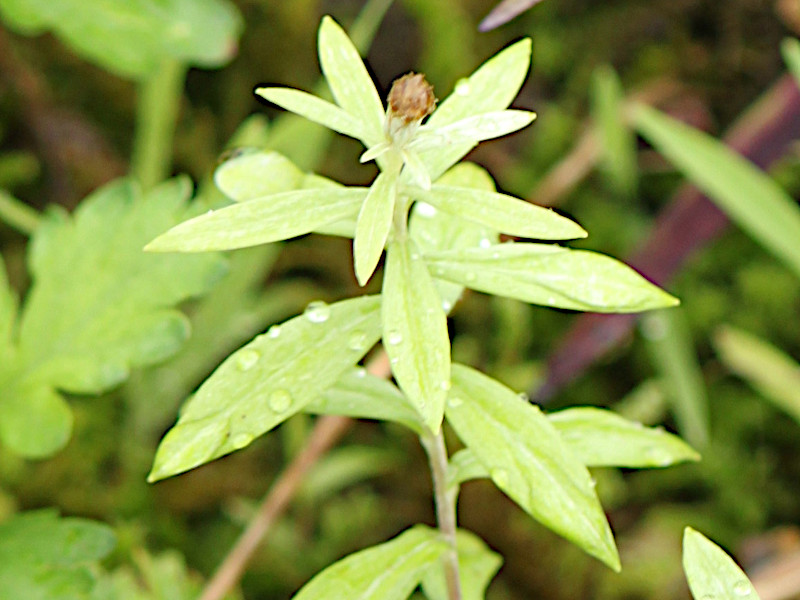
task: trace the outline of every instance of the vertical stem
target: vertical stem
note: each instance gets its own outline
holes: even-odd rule
[[[461,600],[462,595],[460,581],[456,537],[456,503],[457,491],[448,489],[447,477],[448,459],[443,434],[441,430],[435,436],[430,434],[421,436],[421,442],[427,453],[432,473],[438,527],[443,538],[449,547],[443,558],[446,582],[448,594],[448,600]]]
[[[187,68],[185,64],[173,59],[165,59],[158,68],[150,77],[139,84],[137,106],[137,121],[131,161],[131,172],[139,181],[145,190],[164,180],[170,173],[174,134]]]

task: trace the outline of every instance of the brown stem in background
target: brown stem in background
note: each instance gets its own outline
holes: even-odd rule
[[[295,495],[311,469],[342,437],[355,421],[347,417],[327,415],[318,419],[304,447],[274,482],[248,525],[206,586],[199,600],[221,600],[238,582],[258,547],[273,525],[284,512]],[[390,367],[386,353],[381,350],[366,366],[366,370],[373,375],[386,378],[390,375]]]

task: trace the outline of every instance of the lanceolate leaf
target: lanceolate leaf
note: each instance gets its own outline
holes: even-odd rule
[[[383,139],[383,129],[384,109],[373,82],[362,61],[358,51],[342,28],[331,17],[325,16],[322,21],[319,31],[318,42],[319,57],[322,70],[336,101],[344,110],[363,123],[366,135],[362,140],[368,147]]]
[[[584,465],[592,467],[610,466],[636,468],[651,467],[663,467],[680,462],[699,460],[700,455],[676,436],[670,434],[659,428],[647,428],[638,423],[630,421],[607,410],[590,407],[580,407],[562,410],[548,415],[549,420],[559,432],[563,440]]]
[[[504,110],[474,115],[447,125],[431,129],[425,126],[421,128],[415,140],[410,144],[410,148],[418,152],[439,148],[444,145],[453,144],[476,144],[481,141],[501,137],[509,134],[527,126],[536,118],[536,114],[528,111],[514,110]]]
[[[382,378],[371,375],[360,367],[346,373],[336,384],[306,406],[303,411],[314,414],[334,414],[358,418],[399,422],[421,435],[423,431],[420,416],[399,389],[391,383]],[[367,341],[356,335],[351,342],[356,346]]]
[[[124,0],[104,0],[100,2],[87,2],[83,0],[0,0],[0,15],[6,23],[28,34],[38,34],[49,30],[87,59],[119,75],[135,78],[144,78],[153,73],[162,61],[169,58],[201,66],[220,66],[232,58],[236,49],[241,25],[241,17],[234,5],[226,0],[162,0],[155,2]]]
[[[414,192],[416,197],[451,215],[480,224],[505,234],[529,238],[547,240],[562,240],[586,237],[586,232],[576,223],[560,215],[552,210],[534,205],[514,197],[494,192],[471,188],[437,184],[433,186],[430,191],[419,190]]]
[[[681,170],[696,186],[702,190],[735,222],[747,233],[800,276],[800,213],[795,201],[770,177],[751,163],[708,135],[685,125],[650,108],[639,106],[636,112],[636,124],[641,134]]]
[[[400,387],[422,417],[422,421],[432,432],[438,432],[441,424],[445,401],[450,383],[450,346],[445,313],[442,308],[441,300],[413,240],[407,239],[390,243],[387,250],[387,258],[383,286],[383,341],[392,366],[392,371]]]
[[[45,510],[16,515],[0,524],[0,597],[11,599],[34,598],[38,600],[86,600],[94,587],[98,561],[108,555],[115,546],[114,532],[105,525],[84,519],[72,518],[60,518],[55,511]]]
[[[305,174],[287,158],[275,151],[257,151],[244,150],[238,155],[230,158],[221,164],[214,172],[214,182],[219,190],[229,198],[238,202],[302,188]]]
[[[484,600],[486,588],[502,563],[502,558],[488,547],[484,541],[474,534],[459,528],[456,535],[460,578],[462,595],[461,600]],[[433,563],[423,579],[422,587],[428,600],[448,600],[449,598],[442,561]]]
[[[359,118],[341,108],[314,95],[298,90],[287,88],[272,87],[268,88],[256,88],[255,93],[265,99],[285,109],[347,136],[362,140],[374,140],[372,133]]]
[[[172,307],[185,299],[204,292],[223,274],[223,263],[218,255],[156,257],[143,253],[141,248],[152,236],[183,218],[191,187],[186,179],[175,179],[156,188],[143,197],[136,185],[124,180],[110,184],[83,201],[72,218],[57,210],[49,213],[33,237],[29,255],[33,284],[25,302],[13,353],[14,360],[0,368],[0,438],[14,450],[28,456],[45,456],[59,449],[69,438],[72,418],[67,406],[55,389],[78,393],[101,393],[124,380],[132,367],[153,364],[176,352],[188,335],[187,319]]]
[[[319,190],[315,189],[291,191],[242,202],[198,216],[171,229],[149,243],[144,250],[159,252],[200,252],[241,248],[283,240],[308,233],[319,227],[349,217],[360,206],[367,194],[367,188],[341,188]]]
[[[373,274],[383,252],[391,227],[393,218],[397,187],[397,174],[390,172],[381,172],[373,183],[361,207],[358,217],[353,247],[356,278],[361,286],[365,285]]]
[[[616,570],[621,567],[612,534],[586,468],[564,442],[555,428],[536,406],[521,400],[517,394],[494,380],[474,370],[461,365],[452,365],[452,386],[446,408],[447,419],[463,442],[487,468],[494,483],[534,518]]]
[[[250,444],[254,438],[268,431],[296,413],[330,387],[377,342],[380,329],[380,297],[368,296],[343,301],[329,306],[322,303],[312,303],[305,313],[269,330],[230,356],[202,385],[183,410],[177,424],[167,433],[158,450],[149,480],[154,481],[185,471]]]
[[[434,277],[461,284],[476,290],[545,306],[596,312],[636,312],[677,305],[678,300],[647,281],[629,267],[614,259],[598,253],[570,249],[554,245],[526,243],[513,243],[473,249],[426,254],[426,261]]]
[[[436,531],[423,526],[415,526],[390,541],[353,554],[328,567],[316,576],[295,595],[293,600],[405,600],[418,585],[424,573],[439,557],[446,547]]]
[[[683,545],[683,566],[693,597],[697,600],[713,599],[718,600],[759,600],[759,596],[751,583],[744,573],[724,551],[700,533],[687,526],[684,532]]]

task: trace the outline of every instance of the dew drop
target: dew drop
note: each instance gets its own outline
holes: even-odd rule
[[[461,79],[456,85],[455,89],[455,93],[460,96],[464,96],[469,95],[471,91],[471,87],[469,81],[465,79]]]
[[[660,448],[653,446],[654,447],[649,447],[644,451],[647,458],[652,464],[660,466],[669,466],[672,462],[669,453]]]
[[[281,333],[281,326],[279,325],[273,325],[268,329],[267,334],[268,337],[274,339],[279,337]]]
[[[322,323],[328,320],[330,316],[331,310],[329,305],[322,301],[314,301],[308,304],[304,312],[305,317],[312,323]]]
[[[475,273],[470,271],[465,274],[465,280],[468,282],[473,282],[475,281],[477,277]]]
[[[348,339],[348,349],[358,352],[362,352],[366,349],[367,341],[367,335],[362,331],[357,330],[351,333]]]
[[[451,382],[448,380],[444,380],[439,383],[439,387],[441,390],[446,391],[450,390],[451,386]]]
[[[442,303],[442,310],[449,313],[453,306],[453,303],[447,300],[443,300]]]
[[[555,299],[553,296],[549,296],[546,301],[549,306],[553,306],[555,303]]]
[[[366,377],[367,371],[366,373],[366,369],[362,367],[358,367],[355,372],[355,376],[359,378],[363,378]]]
[[[253,441],[254,437],[253,435],[245,432],[236,435],[231,439],[231,444],[234,448],[239,449],[243,448],[248,445]]]
[[[498,487],[503,488],[507,487],[509,483],[509,477],[508,473],[505,469],[499,468],[494,468],[490,470],[490,474],[491,478],[495,483]]]
[[[270,393],[268,400],[269,407],[276,413],[281,413],[289,409],[292,403],[292,398],[289,392],[283,389],[279,389]]]
[[[744,580],[739,580],[734,584],[733,589],[734,594],[738,596],[743,597],[750,595],[752,590],[752,587],[750,583]]]
[[[526,403],[530,403],[530,399],[529,395],[525,392],[521,392],[518,394],[518,398],[522,401]]]
[[[403,336],[399,331],[395,330],[390,330],[387,335],[386,340],[389,345],[395,346],[400,344],[403,340]]]
[[[415,252],[411,254],[410,257],[412,261],[418,261],[420,258],[420,254]]]
[[[456,396],[451,396],[448,400],[448,405],[452,408],[457,408],[463,404],[463,401],[460,397]]]
[[[419,216],[430,218],[434,217],[437,213],[437,209],[433,206],[427,203],[422,201],[418,201],[415,206],[416,206],[416,211]]]
[[[487,248],[491,246],[492,245],[492,241],[488,238],[481,238],[479,241],[479,247],[483,248]]]
[[[246,348],[241,350],[237,353],[235,358],[237,367],[242,371],[247,371],[254,367],[262,355],[257,350]]]

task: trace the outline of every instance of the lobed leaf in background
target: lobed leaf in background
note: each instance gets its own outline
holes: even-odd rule
[[[27,35],[37,35],[50,31],[85,58],[120,76],[136,79],[143,79],[153,74],[166,58],[202,67],[218,67],[231,59],[235,52],[242,23],[241,15],[233,4],[227,0],[107,0],[101,2],[85,2],[81,0],[0,0],[0,17],[11,27]]]
[[[759,596],[745,574],[723,550],[700,533],[690,527],[685,528],[683,540],[683,566],[694,600],[712,599],[717,600],[759,600]]]
[[[153,364],[174,354],[189,334],[188,320],[174,306],[206,291],[223,275],[224,264],[218,255],[191,257],[174,256],[159,260],[140,251],[143,244],[159,231],[185,217],[191,189],[188,180],[180,178],[165,183],[144,195],[130,180],[117,181],[95,192],[70,216],[60,210],[52,209],[34,234],[28,254],[32,284],[10,338],[0,353],[13,358],[0,364],[0,438],[11,450],[29,457],[43,457],[60,449],[70,436],[72,416],[60,391],[78,394],[99,394],[126,380],[132,368]]]
[[[97,578],[98,562],[111,552],[116,542],[112,530],[105,525],[85,519],[59,517],[55,509],[18,514],[0,524],[0,598],[27,598],[39,600],[85,600],[93,591]]]

